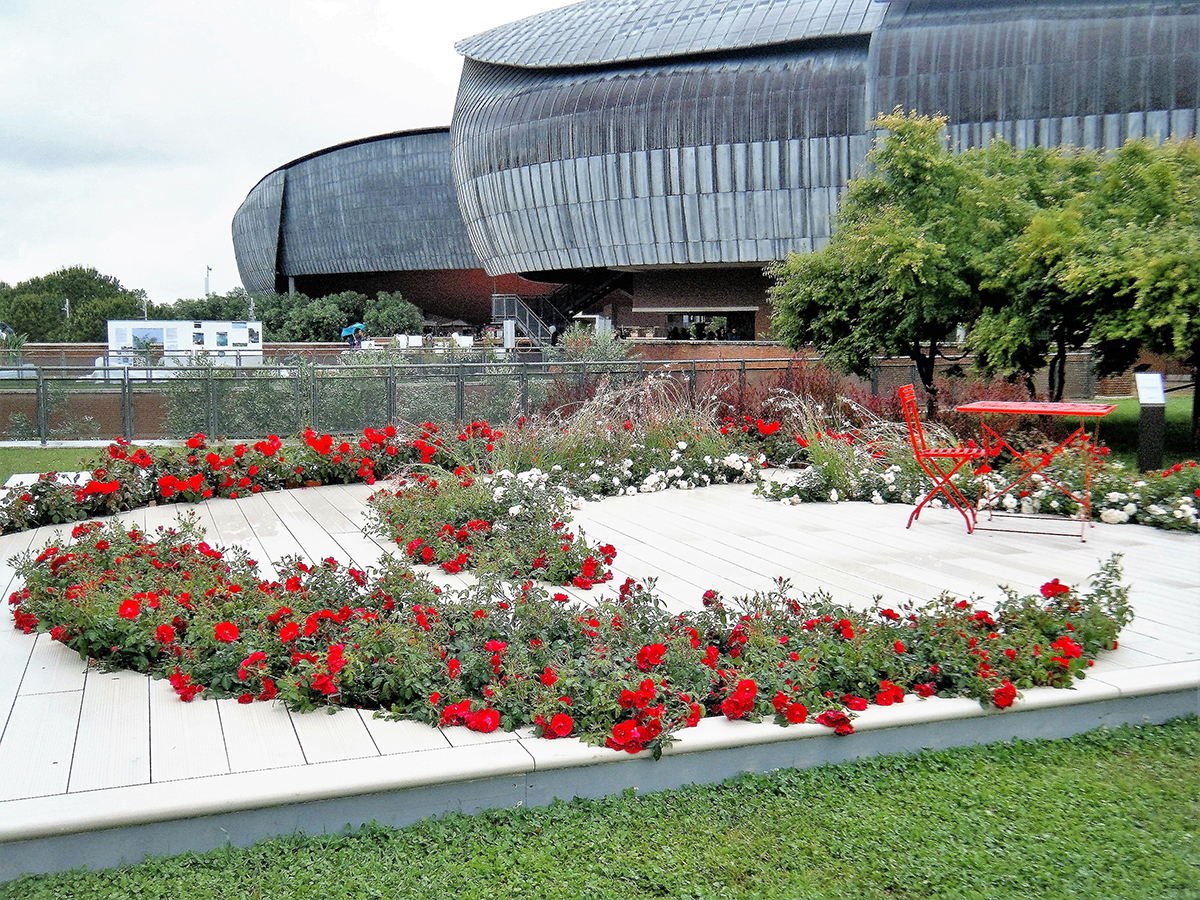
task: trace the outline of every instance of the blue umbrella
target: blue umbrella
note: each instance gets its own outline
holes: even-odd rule
[[[360,330],[364,328],[363,323],[356,323],[342,329],[341,335],[343,338],[353,334],[356,330]]]

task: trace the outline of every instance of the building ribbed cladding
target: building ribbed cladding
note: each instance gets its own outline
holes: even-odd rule
[[[759,47],[812,39],[871,33],[889,5],[879,0],[650,0],[587,0],[501,26],[459,42],[455,47],[467,58],[502,65],[543,68],[595,66]]]
[[[401,134],[335,148],[292,164],[287,170],[286,194],[283,209],[281,265],[283,275],[297,275],[469,268],[478,267],[456,202],[449,162],[447,130],[422,133]]]
[[[951,140],[959,147],[982,146],[999,137],[1018,147],[1071,145],[1113,149],[1129,138],[1195,137],[1200,106],[1200,2],[1177,0],[1161,2],[1045,2],[967,3],[942,0],[893,0],[881,27],[876,30],[871,47],[873,80],[871,96],[875,111],[889,111],[897,105],[927,113],[941,112],[949,118]]]
[[[476,252],[490,273],[620,266],[764,263],[819,246],[828,238],[839,191],[862,163],[866,150],[866,38],[803,50],[770,50],[731,57],[598,69],[548,71],[465,61],[452,129],[452,159],[461,208]]]
[[[234,250],[241,281],[246,290],[253,293],[270,293],[276,290],[276,267],[282,203],[286,171],[276,170],[265,177],[253,188],[234,216],[232,227]]]

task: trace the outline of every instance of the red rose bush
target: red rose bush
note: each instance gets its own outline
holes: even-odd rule
[[[243,549],[211,547],[195,523],[184,518],[177,527],[149,535],[115,522],[77,524],[68,541],[29,551],[12,561],[24,585],[9,597],[17,629],[39,630],[108,668],[128,668],[168,679],[183,702],[199,696],[232,697],[243,703],[280,701],[295,710],[334,706],[361,707],[446,728],[460,725],[480,731],[531,726],[545,739],[579,738],[623,752],[660,752],[677,734],[707,716],[790,725],[813,722],[850,735],[856,711],[934,696],[969,696],[1001,709],[1010,706],[1023,688],[1070,685],[1131,618],[1116,558],[1105,564],[1084,593],[1051,580],[1037,596],[1007,595],[992,611],[945,595],[918,608],[852,610],[822,594],[794,596],[785,581],[772,591],[733,601],[707,591],[700,613],[667,614],[650,586],[627,580],[614,596],[587,606],[563,602],[553,584],[536,581],[529,557],[540,548],[481,548],[521,572],[515,579],[481,568],[479,585],[459,593],[439,590],[404,556],[386,558],[378,570],[362,571],[327,561],[281,560],[268,578]],[[544,533],[572,547],[560,520],[525,522],[519,513],[494,519],[489,534]],[[516,477],[488,481],[480,489],[496,503],[534,502]],[[582,571],[598,575],[615,550],[606,547],[583,559]],[[573,562],[551,581],[575,571]]]

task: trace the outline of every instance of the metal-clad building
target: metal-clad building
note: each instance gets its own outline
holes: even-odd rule
[[[451,317],[487,318],[494,279],[485,275],[469,241],[459,209],[450,171],[448,127],[385,134],[337,145],[292,161],[265,176],[251,191],[235,215],[232,228],[235,253],[243,286],[252,293],[295,290],[314,296],[346,290],[373,294],[381,290],[399,290],[421,308]]]
[[[466,58],[451,130],[451,164],[470,241],[488,273],[557,273],[565,280],[585,269],[632,272],[631,323],[651,312],[747,310],[765,302],[765,279],[745,270],[824,245],[840,191],[865,160],[872,116],[899,107],[949,116],[952,141],[963,148],[1001,137],[1015,144],[1117,146],[1128,137],[1195,137],[1200,89],[1200,3],[1191,0],[586,0],[479,34],[456,45]]]

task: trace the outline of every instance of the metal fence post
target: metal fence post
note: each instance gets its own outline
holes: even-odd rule
[[[746,361],[743,357],[739,364],[739,409],[744,412],[746,384]]]
[[[135,420],[133,405],[134,401],[133,386],[129,368],[125,367],[123,371],[122,389],[123,437],[127,440],[134,440]]]
[[[456,379],[455,408],[456,422],[462,422],[465,417],[465,368],[464,363],[460,361],[457,368]]]
[[[522,415],[527,415],[529,403],[528,374],[528,363],[523,362],[519,364],[518,376],[519,382],[519,404]]]
[[[205,431],[210,436],[215,436],[217,431],[216,412],[216,396],[213,371],[210,366],[206,374],[205,390],[206,400]]]
[[[871,395],[876,398],[879,394],[880,372],[880,367],[878,361],[873,359],[871,366],[871,374],[870,379],[871,391]]]
[[[386,377],[385,386],[387,394],[386,401],[386,410],[387,424],[394,424],[397,416],[396,389],[395,373],[393,364],[389,364],[388,371]]]
[[[39,366],[36,370],[35,403],[35,417],[37,425],[37,431],[39,439],[43,445],[47,442],[49,429],[48,425],[49,417],[48,389],[44,377],[43,369]]]
[[[318,414],[319,400],[318,379],[316,366],[314,365],[312,370],[311,395],[311,418],[313,431],[317,431],[319,427],[319,419]]]

